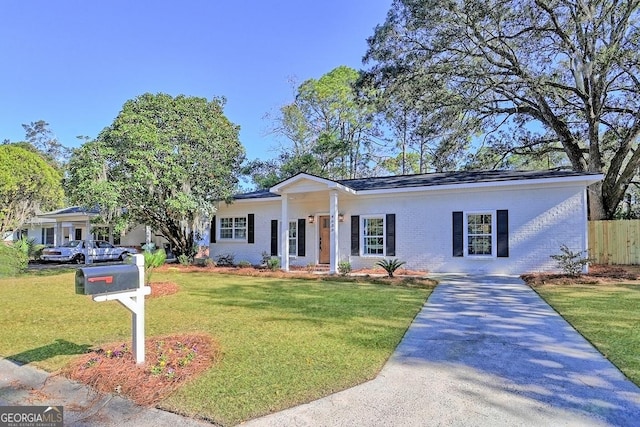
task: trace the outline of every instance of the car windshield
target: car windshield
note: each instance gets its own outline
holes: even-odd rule
[[[62,247],[70,247],[74,248],[82,245],[82,241],[78,240],[72,240],[74,241],[69,241],[69,242],[62,245]]]

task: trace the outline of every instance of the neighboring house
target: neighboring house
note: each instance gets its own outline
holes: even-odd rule
[[[434,272],[515,274],[559,269],[550,255],[558,254],[563,243],[576,252],[587,250],[587,186],[601,180],[603,175],[568,171],[484,171],[439,173],[335,181],[301,173],[266,190],[237,195],[231,204],[220,203],[211,224],[210,256],[233,254],[236,260],[260,264],[264,254],[280,257],[282,269],[288,271],[291,266],[325,264],[335,273],[339,262],[349,261],[353,269],[372,268],[378,260],[394,258],[407,262],[404,268]]]
[[[128,246],[141,247],[148,239],[159,247],[168,242],[163,238],[152,233],[148,237],[144,226],[138,225],[123,235],[114,235],[112,226],[106,225],[99,225],[90,223],[98,214],[98,210],[87,210],[77,206],[73,206],[49,212],[40,214],[30,220],[19,230],[15,231],[9,240],[17,240],[24,236],[34,240],[36,244],[44,244],[48,246],[58,246],[73,240],[83,240],[87,239],[107,241],[117,246]]]

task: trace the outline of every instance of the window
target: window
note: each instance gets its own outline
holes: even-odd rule
[[[43,229],[42,230],[42,243],[46,245],[53,245],[54,243],[54,228],[45,228]]]
[[[95,236],[96,240],[100,240],[109,241],[110,239],[110,231],[109,227],[95,227],[92,231]]]
[[[230,239],[245,240],[247,237],[247,221],[246,217],[227,217],[220,219],[220,239]]]
[[[467,254],[471,256],[476,255],[493,255],[494,241],[494,234],[493,215],[490,213],[467,213],[466,218],[467,224],[466,228],[467,246],[466,244]]]
[[[294,221],[289,221],[288,237],[289,243],[288,251],[289,255],[295,256],[297,255],[298,243],[297,220],[292,220]]]
[[[384,244],[385,234],[384,217],[365,217],[363,220],[363,255],[384,255],[385,242]]]

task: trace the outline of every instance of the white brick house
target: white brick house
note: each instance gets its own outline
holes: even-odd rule
[[[349,261],[354,269],[372,267],[378,260],[393,258],[405,261],[407,269],[437,272],[514,274],[558,270],[551,257],[564,244],[574,251],[587,250],[587,186],[600,180],[603,175],[565,171],[484,171],[442,173],[333,181],[306,174],[299,174],[266,190],[237,195],[231,204],[220,202],[210,230],[210,256],[233,254],[236,262],[243,261],[259,264],[264,253],[280,257],[283,271],[295,266],[328,264],[331,272],[336,272],[339,261]]]

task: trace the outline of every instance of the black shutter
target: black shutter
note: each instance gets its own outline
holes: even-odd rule
[[[496,219],[497,223],[497,257],[509,257],[509,243],[508,220],[508,210],[498,210]]]
[[[255,243],[255,215],[253,214],[248,214],[247,221],[247,243],[251,244]]]
[[[395,214],[386,214],[386,256],[395,256],[396,237],[395,230],[396,230],[395,223]]]
[[[271,220],[271,251],[270,255],[273,256],[277,256],[278,254],[278,220]]]
[[[41,231],[41,243],[43,244],[47,244],[46,240],[45,239],[45,228],[42,228]]]
[[[463,212],[458,211],[453,213],[453,257],[462,257],[464,253],[463,223]]]
[[[306,232],[305,219],[298,219],[297,228],[298,237],[297,242],[297,256],[304,257],[306,253],[306,241],[305,243],[306,236]]]
[[[210,243],[216,243],[216,216],[214,215],[211,221],[210,234]]]
[[[359,229],[360,221],[360,217],[357,215],[353,215],[351,218],[351,255],[355,256],[359,256],[360,242],[360,233]]]

